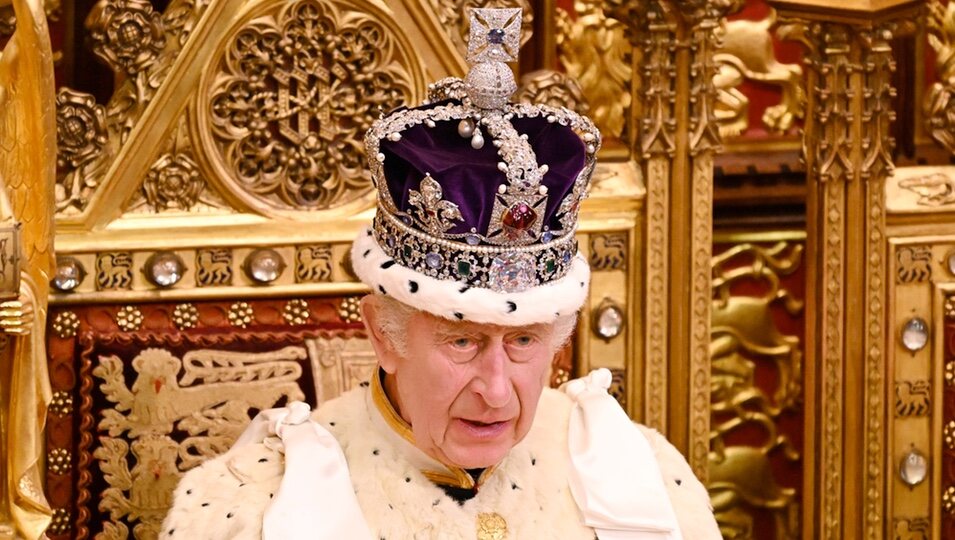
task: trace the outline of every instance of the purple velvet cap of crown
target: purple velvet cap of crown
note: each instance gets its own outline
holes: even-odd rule
[[[409,190],[419,190],[422,179],[428,174],[441,185],[444,199],[457,205],[464,221],[455,223],[448,234],[464,234],[474,229],[478,234],[486,235],[491,221],[495,195],[500,185],[508,183],[505,173],[497,169],[501,158],[485,129],[486,144],[480,149],[471,148],[471,138],[458,135],[458,121],[436,121],[434,127],[418,124],[403,131],[398,142],[383,139],[378,150],[385,155],[384,173],[389,193],[399,211],[410,213]],[[566,196],[571,193],[578,176],[585,166],[586,152],[584,142],[571,128],[556,122],[548,122],[544,117],[522,118],[516,116],[510,121],[518,133],[528,135],[528,142],[536,155],[538,165],[548,165],[548,171],[541,182],[548,189],[548,201],[542,218],[544,227],[554,230],[562,229],[557,214],[558,208]],[[419,108],[428,109],[454,101],[444,101]]]

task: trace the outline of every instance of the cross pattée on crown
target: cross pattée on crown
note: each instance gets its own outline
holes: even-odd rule
[[[522,22],[522,8],[471,8],[470,13],[470,32],[468,46],[468,61],[471,65],[487,62],[512,62],[517,60],[520,43],[520,38]]]

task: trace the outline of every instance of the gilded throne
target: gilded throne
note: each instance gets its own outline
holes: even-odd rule
[[[954,7],[943,1],[848,2],[838,10],[812,1],[546,1],[525,1],[519,99],[569,107],[592,115],[606,140],[578,236],[595,274],[573,345],[554,360],[553,384],[600,366],[614,372],[614,393],[632,416],[668,434],[708,484],[726,538],[944,538],[955,524],[951,371],[953,173],[942,166],[952,158],[952,55]],[[28,255],[19,262],[35,301],[0,305],[0,321],[30,325],[35,344],[17,382],[3,372],[0,388],[33,388],[35,403],[48,402],[47,413],[19,426],[20,478],[36,478],[15,488],[35,528],[54,538],[154,538],[178,476],[207,457],[224,451],[254,412],[293,399],[322,402],[367,379],[374,366],[356,307],[363,290],[347,265],[350,240],[370,217],[373,196],[362,153],[361,134],[381,111],[425,97],[426,81],[464,74],[465,7],[490,3],[428,0],[223,0],[0,2],[0,66],[42,61],[50,88],[36,126],[13,122],[35,117],[11,107],[0,110],[0,130],[29,129],[46,153],[29,181],[49,189],[30,191],[7,166],[24,153],[0,141],[0,173],[12,204],[0,206],[5,224],[19,221]],[[0,69],[0,103],[26,103],[7,73]],[[56,268],[42,261],[49,232],[55,230]],[[3,291],[26,301],[19,286],[3,282]],[[0,267],[17,262],[15,249],[0,256]],[[12,519],[1,496],[0,527]],[[11,394],[0,392],[8,416]]]

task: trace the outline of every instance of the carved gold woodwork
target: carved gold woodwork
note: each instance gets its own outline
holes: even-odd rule
[[[763,126],[769,133],[784,133],[792,128],[794,121],[804,118],[805,92],[803,88],[801,65],[780,63],[775,57],[773,41],[773,28],[776,22],[776,12],[772,10],[766,18],[758,21],[738,20],[725,22],[721,35],[720,49],[713,57],[718,67],[715,82],[718,92],[716,116],[723,137],[742,134],[749,126],[748,108],[749,100],[737,87],[746,79],[778,86],[782,89],[781,102],[766,108],[762,117]]]
[[[132,287],[133,276],[132,263],[132,255],[128,252],[109,252],[98,254],[96,258],[96,273],[95,277],[97,290],[105,290],[128,289]]]
[[[556,40],[558,59],[568,75],[579,84],[582,92],[590,104],[589,115],[605,137],[623,139],[628,117],[631,97],[630,87],[632,76],[631,60],[632,48],[624,34],[624,25],[619,21],[608,17],[604,12],[603,4],[593,0],[576,0],[573,5],[573,15],[558,7],[556,23]]]
[[[301,246],[296,249],[295,266],[295,273],[296,281],[302,283],[331,281],[332,272],[332,250],[330,245],[311,245],[309,246]]]
[[[514,101],[537,104],[544,104],[556,107],[564,107],[584,115],[589,113],[590,107],[578,82],[573,78],[564,73],[552,70],[538,70],[526,74],[521,77],[519,88],[514,97]]]
[[[801,409],[803,368],[802,363],[802,345],[798,337],[781,332],[774,321],[773,306],[778,305],[790,316],[799,315],[804,304],[782,286],[780,280],[796,271],[802,263],[802,244],[784,241],[767,248],[744,242],[731,247],[713,258],[712,365],[711,399],[712,421],[708,488],[723,538],[752,538],[756,530],[753,511],[771,514],[775,538],[795,538],[800,529],[799,506],[795,488],[784,487],[777,481],[770,459],[776,456],[786,462],[795,463],[801,459],[801,453],[786,434],[780,433],[777,425],[781,418]],[[771,392],[757,385],[755,379],[757,369],[769,369],[776,384]],[[760,284],[761,295],[733,295],[733,288],[740,283]],[[731,443],[734,434],[755,430],[760,434],[759,440],[744,445]]]
[[[590,260],[591,268],[596,271],[617,270],[625,270],[627,267],[627,253],[628,243],[626,235],[619,233],[613,234],[596,234],[591,237]]]
[[[955,167],[941,165],[937,166],[917,166],[900,168],[888,181],[886,188],[887,208],[890,213],[903,214],[919,214],[932,213],[940,211],[949,212],[955,210]]]
[[[636,76],[637,99],[633,102],[635,134],[632,151],[637,158],[647,186],[646,274],[644,278],[644,371],[643,421],[665,432],[674,444],[685,452],[695,473],[705,480],[709,447],[709,363],[711,243],[713,156],[721,141],[715,116],[716,89],[713,82],[717,67],[712,57],[717,51],[719,22],[735,2],[679,2],[657,1],[635,3],[613,1],[603,4],[604,14],[622,23],[641,66]],[[688,110],[676,104],[688,103]]]
[[[928,41],[935,51],[936,59],[936,82],[932,86],[924,106],[927,127],[931,136],[949,152],[955,153],[955,4],[949,2],[944,3],[940,0],[929,0],[928,5],[927,27],[928,31]]]
[[[213,55],[212,66],[200,84],[196,114],[200,125],[212,125],[212,130],[200,130],[198,138],[220,181],[251,206],[288,210],[323,209],[347,203],[366,194],[371,188],[370,174],[364,164],[362,137],[381,112],[412,101],[414,79],[407,69],[415,55],[397,38],[395,29],[351,4],[331,1],[301,0],[283,4],[266,4],[243,19],[230,34],[223,49]]]
[[[65,88],[61,89],[58,98],[58,138],[60,142],[56,196],[56,211],[61,217],[85,213],[94,195],[101,187],[114,159],[120,152],[152,98],[163,83],[186,41],[208,4],[191,0],[173,0],[164,13],[157,13],[150,3],[142,0],[101,0],[86,19],[93,51],[118,74],[121,82],[108,104],[97,104],[93,96]]]
[[[932,267],[931,250],[924,246],[916,246],[912,247],[903,247],[896,250],[897,268],[896,278],[898,283],[907,283],[924,282],[930,280],[932,276]]]
[[[809,537],[824,539],[857,538],[882,539],[887,497],[887,400],[892,377],[887,372],[887,320],[886,295],[891,258],[887,252],[885,184],[893,169],[890,124],[893,120],[891,75],[895,67],[891,43],[899,27],[894,23],[914,16],[916,2],[889,2],[898,9],[877,10],[873,5],[850,4],[834,19],[834,13],[813,2],[771,2],[790,29],[807,46],[807,86],[810,92],[804,136],[804,150],[809,186],[807,251],[816,254],[808,278],[807,311],[818,315],[807,330],[807,364],[819,367],[807,373],[807,395],[818,396],[807,402],[806,418],[819,418],[807,432],[806,447],[818,449],[806,461],[808,496],[814,505],[805,512]]]
[[[201,287],[219,285],[231,285],[233,278],[233,255],[231,250],[227,249],[202,249],[197,251],[196,258],[196,284]]]
[[[905,230],[898,228],[902,214],[889,218],[891,264],[889,269],[897,278],[890,281],[887,299],[891,306],[888,337],[887,358],[889,369],[886,374],[889,413],[885,456],[889,460],[886,520],[892,523],[895,538],[922,537],[935,539],[939,536],[918,536],[925,531],[941,531],[941,539],[950,535],[951,522],[945,515],[945,491],[951,484],[949,473],[944,472],[946,455],[950,450],[954,423],[946,401],[955,373],[951,359],[951,314],[955,301],[955,275],[949,267],[949,255],[955,251],[955,234],[952,230],[952,219],[940,214],[923,214]],[[928,473],[927,479],[914,486],[902,480],[902,460],[913,448],[925,456]],[[908,323],[916,317],[924,321],[924,327],[910,327]],[[924,332],[924,347],[912,332]],[[950,231],[938,235],[940,229]]]

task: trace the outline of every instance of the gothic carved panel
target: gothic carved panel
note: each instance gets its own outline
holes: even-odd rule
[[[712,366],[710,482],[709,489],[718,522],[725,538],[795,538],[799,530],[799,475],[793,476],[801,461],[800,428],[794,428],[802,411],[802,346],[800,332],[803,303],[796,294],[802,294],[798,271],[802,263],[803,246],[797,242],[780,242],[774,245],[743,243],[727,245],[713,258]]]
[[[928,3],[927,27],[929,44],[934,48],[936,56],[936,82],[929,91],[928,98],[925,102],[925,113],[928,130],[932,137],[948,151],[955,153],[955,3],[933,0]]]
[[[718,91],[716,114],[722,135],[727,136],[739,135],[749,128],[749,112],[750,98],[738,87],[747,80],[779,87],[781,94],[780,102],[765,108],[762,117],[762,128],[771,133],[785,133],[793,127],[794,122],[803,118],[805,94],[802,78],[802,69],[800,65],[780,62],[775,56],[773,34],[773,28],[776,22],[775,10],[770,10],[769,15],[759,20],[737,20],[727,21],[721,34],[721,47],[713,57],[719,68],[715,80]]]
[[[90,44],[98,57],[121,77],[121,82],[107,104],[97,104],[93,96],[65,88],[61,89],[57,99],[59,148],[55,207],[59,218],[85,212],[104,180],[105,175],[118,151],[125,143],[148,105],[164,81],[187,39],[209,3],[195,0],[171,0],[164,13],[157,12],[149,2],[141,0],[102,0],[94,6],[86,20]]]
[[[559,60],[568,75],[579,83],[583,94],[590,105],[589,115],[605,137],[623,138],[630,104],[630,83],[632,76],[631,60],[632,48],[624,33],[624,27],[621,22],[607,16],[604,12],[602,3],[591,0],[578,0],[573,3],[573,14],[558,8],[556,37]]]
[[[371,190],[371,178],[364,164],[362,137],[380,112],[413,101],[415,77],[409,70],[415,56],[391,22],[377,16],[377,12],[354,4],[329,0],[301,0],[293,2],[264,4],[240,21],[211,61],[212,67],[202,80],[198,94],[198,138],[220,182],[254,209],[264,212],[326,209],[356,200]]]

